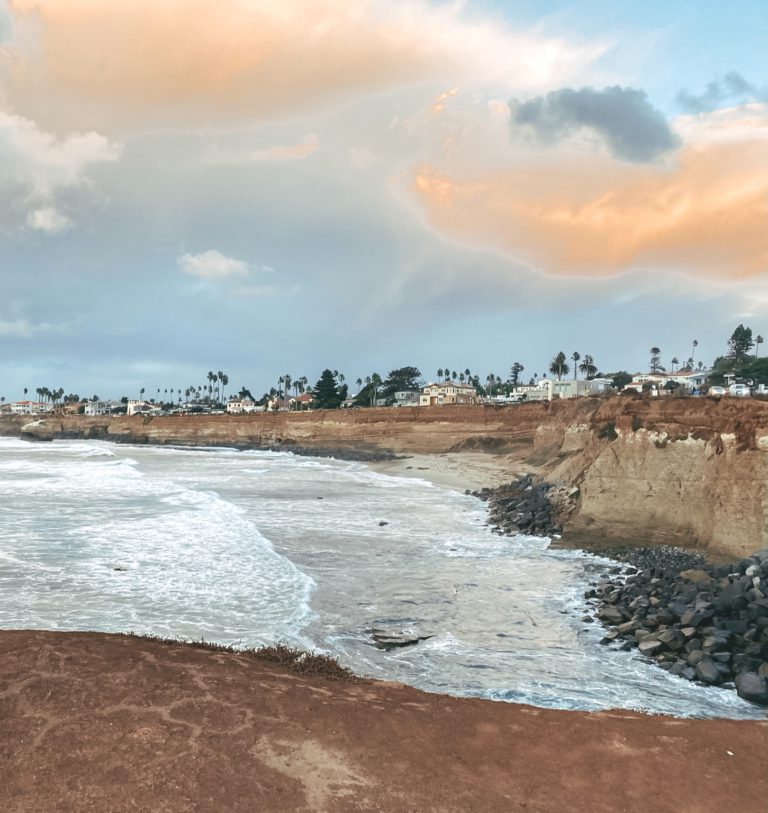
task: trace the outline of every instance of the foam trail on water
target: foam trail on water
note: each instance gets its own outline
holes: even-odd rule
[[[577,551],[552,551],[541,538],[496,536],[488,530],[486,507],[476,499],[416,479],[381,476],[356,463],[299,458],[282,453],[116,446],[99,443],[67,442],[33,445],[0,438],[0,626],[136,631],[248,645],[282,640],[331,652],[357,672],[400,681],[428,690],[574,709],[630,708],[686,716],[760,717],[762,712],[727,690],[700,687],[669,675],[638,656],[599,645],[601,629],[581,623],[584,590],[601,565],[595,558]],[[374,647],[373,627],[423,641],[388,652]]]

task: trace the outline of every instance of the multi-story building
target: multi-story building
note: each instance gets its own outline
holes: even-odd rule
[[[419,406],[477,403],[477,393],[474,386],[447,380],[444,382],[436,384],[431,383],[423,387],[419,400]]]

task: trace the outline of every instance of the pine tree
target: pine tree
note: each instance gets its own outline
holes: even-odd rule
[[[340,394],[338,384],[333,372],[329,369],[325,369],[313,389],[315,407],[321,409],[334,409],[339,407],[343,399]]]

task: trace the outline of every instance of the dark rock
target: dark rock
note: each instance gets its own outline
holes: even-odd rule
[[[603,606],[598,611],[597,615],[601,620],[610,624],[621,624],[624,620],[624,616],[618,608],[611,606]]]
[[[722,680],[722,676],[715,664],[711,659],[705,658],[696,665],[695,669],[697,677],[702,681],[709,684],[719,684]]]
[[[768,705],[768,682],[766,678],[754,672],[742,672],[736,676],[735,682],[737,693],[744,699],[756,703]]]
[[[706,658],[706,654],[699,650],[689,653],[687,658],[687,662],[689,666],[696,667],[700,662]]]

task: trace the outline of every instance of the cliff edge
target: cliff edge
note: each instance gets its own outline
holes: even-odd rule
[[[565,521],[565,537],[595,543],[678,544],[736,558],[768,545],[768,403],[752,400],[697,398],[646,399],[629,396],[586,398],[495,407],[478,405],[410,408],[387,408],[242,415],[90,418],[82,416],[54,416],[44,419],[40,437],[101,439],[119,442],[273,449],[373,459],[385,455],[486,453],[512,476],[524,468],[550,481],[579,488],[576,508]],[[0,416],[0,435],[20,436],[28,417]]]

